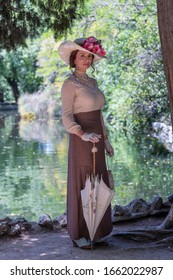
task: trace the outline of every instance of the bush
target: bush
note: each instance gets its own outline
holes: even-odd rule
[[[21,118],[28,120],[39,119],[47,119],[56,115],[60,115],[60,104],[58,104],[57,88],[54,86],[50,87],[50,85],[48,89],[47,87],[44,91],[40,91],[33,94],[25,94],[20,97],[18,103],[19,108],[19,112],[21,116]]]

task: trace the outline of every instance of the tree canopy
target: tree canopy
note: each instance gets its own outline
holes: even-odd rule
[[[25,92],[32,93],[37,91],[42,82],[42,77],[36,77],[37,61],[37,57],[39,49],[39,45],[35,44],[28,46],[28,48],[19,47],[15,50],[6,51],[5,49],[0,52],[0,89],[3,94],[4,91],[4,98],[8,100],[7,96],[6,96],[5,92],[8,92],[9,96],[9,89],[7,86],[12,90],[14,99],[15,99],[16,103],[21,92]],[[6,81],[6,86],[5,84]]]
[[[60,37],[63,33],[64,35],[68,29],[70,29],[72,24],[75,19],[80,17],[82,13],[82,9],[84,4],[84,0],[45,0],[41,1],[37,0],[0,0],[0,48],[11,49],[15,48],[18,45],[24,45],[27,38],[33,38],[39,35],[44,30],[52,29],[56,38]]]

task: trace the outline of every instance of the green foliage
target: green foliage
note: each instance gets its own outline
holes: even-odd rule
[[[116,204],[122,205],[126,205],[136,197],[144,199],[148,202],[150,202],[154,195],[160,195],[165,201],[170,192],[170,187],[173,182],[172,170],[173,166],[172,156],[170,153],[162,155],[156,154],[151,153],[150,146],[144,142],[140,145],[141,139],[137,140],[136,137],[132,136],[129,138],[122,135],[113,142],[116,154],[110,165],[113,172],[115,182],[116,200]],[[145,141],[141,134],[140,136]]]
[[[53,33],[49,31],[43,34],[40,39],[40,50],[37,57],[38,66],[40,66],[37,69],[37,75],[43,77],[44,79],[44,84],[46,85],[50,85],[54,83],[56,79],[57,75],[61,74],[59,72],[60,68],[61,70],[62,62],[60,67],[60,64],[59,66],[60,60],[57,54],[58,54],[57,51],[58,47],[55,40],[53,36]]]
[[[25,45],[28,38],[33,38],[41,34],[45,30],[52,29],[56,38],[62,36],[60,35],[65,34],[67,29],[70,29],[73,21],[81,16],[83,5],[84,0],[45,0],[41,1],[37,0],[0,0],[0,48],[11,49],[15,48],[18,45]]]
[[[167,96],[167,92],[160,46],[160,41],[158,32],[156,4],[155,0],[147,1],[140,1],[140,4],[133,0],[127,1],[116,1],[110,0],[105,2],[98,0],[92,3],[89,17],[92,19],[85,29],[85,36],[93,35],[103,40],[103,46],[107,51],[107,59],[102,60],[96,67],[96,71],[95,75],[102,89],[106,96],[107,103],[105,107],[105,114],[109,124],[112,129],[131,131],[136,132],[147,129],[148,130],[152,121],[166,113],[169,114],[169,109]],[[88,22],[89,18],[84,21]]]
[[[36,77],[37,61],[37,56],[39,49],[39,45],[35,44],[30,44],[27,48],[19,47],[15,50],[8,51],[4,50],[3,49],[0,53],[0,61],[1,59],[0,68],[0,78],[3,82],[2,89],[5,93],[6,91],[5,99],[8,100],[10,95],[11,96],[12,96],[11,92],[9,95],[10,88],[9,90],[10,82],[11,81],[15,81],[20,93],[26,92],[31,93],[37,91],[41,84],[43,80],[42,77]],[[13,90],[12,87],[11,90]]]
[[[15,1],[7,0],[5,1],[1,0],[0,3],[0,46],[1,48],[10,49],[21,43],[24,44],[26,39],[29,35],[32,39],[32,37],[39,34],[39,32],[38,28],[40,27],[41,23],[41,17],[39,16],[39,12],[33,4],[33,1]]]

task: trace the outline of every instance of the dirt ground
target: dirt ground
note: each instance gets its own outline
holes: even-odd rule
[[[2,236],[0,238],[0,260],[151,260],[173,260],[173,242],[171,238],[164,238],[161,240],[157,240],[157,238],[142,238],[142,240],[135,240],[126,233],[130,230],[134,231],[138,230],[155,229],[160,225],[163,219],[161,218],[153,218],[149,217],[133,221],[117,223],[109,237],[108,236],[109,245],[105,247],[101,247],[91,250],[84,250],[73,247],[72,243],[68,235],[66,228],[57,227],[53,230],[43,229],[37,223],[33,223],[31,229],[27,231],[20,236],[16,237]]]

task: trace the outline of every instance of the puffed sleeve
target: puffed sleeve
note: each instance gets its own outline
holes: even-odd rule
[[[73,110],[75,95],[75,89],[74,85],[72,81],[67,79],[64,83],[61,90],[62,106],[62,118],[63,124],[66,130],[70,133],[78,135],[80,137],[84,132],[79,124],[75,122],[73,114]]]

